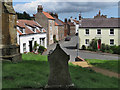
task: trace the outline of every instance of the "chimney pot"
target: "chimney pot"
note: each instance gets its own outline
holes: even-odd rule
[[[39,12],[43,12],[43,8],[42,5],[38,5],[37,11]]]

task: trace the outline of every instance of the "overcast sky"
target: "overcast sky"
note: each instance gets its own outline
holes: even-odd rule
[[[107,0],[103,0],[106,2],[98,2],[95,0],[91,0],[91,2],[86,2],[89,0],[84,0],[84,2],[81,0],[77,0],[73,2],[69,0],[69,2],[63,2],[67,0],[29,0],[29,1],[27,0],[23,2],[19,2],[19,0],[12,0],[14,1],[13,3],[15,10],[15,11],[20,12],[26,11],[27,13],[31,14],[31,15],[36,13],[37,11],[37,6],[39,5],[43,5],[43,7],[44,11],[55,12],[59,14],[59,18],[63,20],[65,19],[63,18],[68,18],[72,16],[74,17],[72,18],[78,18],[78,16],[80,12],[82,13],[82,17],[87,18],[92,18],[97,14],[100,9],[101,11],[101,13],[108,16],[109,17],[118,17],[118,3],[117,1],[119,0],[114,0],[114,3],[113,0],[109,0],[110,1],[112,2],[107,2],[109,1]],[[53,2],[50,2],[51,1]],[[97,2],[94,2],[95,1]]]

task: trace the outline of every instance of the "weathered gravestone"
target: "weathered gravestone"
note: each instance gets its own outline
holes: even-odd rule
[[[71,80],[68,66],[68,62],[70,58],[70,56],[65,53],[61,48],[59,44],[57,44],[56,48],[53,52],[48,55],[48,60],[50,67],[50,72],[48,81],[48,85],[45,87],[50,88],[60,88],[58,87],[64,88],[69,87],[73,87],[74,85]]]
[[[21,60],[21,54],[19,53],[20,51],[19,45],[17,45],[17,33],[16,26],[17,20],[17,16],[13,8],[12,4],[12,0],[8,0],[10,2],[6,2],[8,1],[6,0],[3,1],[5,2],[0,2],[1,3],[1,7],[2,7],[0,11],[2,12],[1,18],[2,16],[2,20],[0,20],[2,24],[2,28],[0,30],[1,35],[0,38],[0,42],[1,40],[0,45],[0,52],[1,52],[0,56],[0,60],[6,59],[9,60],[13,61],[17,61]]]

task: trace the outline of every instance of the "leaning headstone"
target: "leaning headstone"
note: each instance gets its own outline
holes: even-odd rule
[[[70,58],[70,56],[65,53],[62,49],[58,43],[56,47],[56,48],[53,52],[48,55],[48,60],[50,67],[50,72],[47,86],[45,87],[48,88],[66,88],[73,87],[74,85],[71,80],[68,66],[68,62]]]
[[[2,13],[1,18],[2,16],[1,24],[2,22],[2,29],[0,29],[0,33],[2,34],[0,37],[0,42],[1,40],[0,45],[0,53],[1,51],[0,57],[0,61],[1,59],[4,60],[19,61],[21,60],[21,54],[18,52],[20,52],[20,48],[18,44],[17,46],[17,32],[16,28],[17,20],[17,16],[13,8],[12,4],[12,0],[8,0],[10,1],[8,3],[7,0],[4,0],[4,2],[0,2],[2,7],[1,11]]]

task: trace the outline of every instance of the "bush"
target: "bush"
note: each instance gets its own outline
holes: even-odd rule
[[[97,39],[93,39],[90,44],[90,47],[94,50],[92,51],[97,51],[98,47],[97,49]]]
[[[86,46],[84,45],[82,45],[82,50],[86,50]]]
[[[106,48],[106,45],[103,43],[102,42],[101,49],[99,49],[103,52],[105,52]]]
[[[43,46],[39,46],[38,52],[42,54],[46,48]]]
[[[119,46],[113,45],[115,46],[111,46],[110,48],[113,52],[115,54],[119,54],[120,56],[120,44]]]
[[[106,45],[106,50],[110,50],[110,46],[108,45]]]

